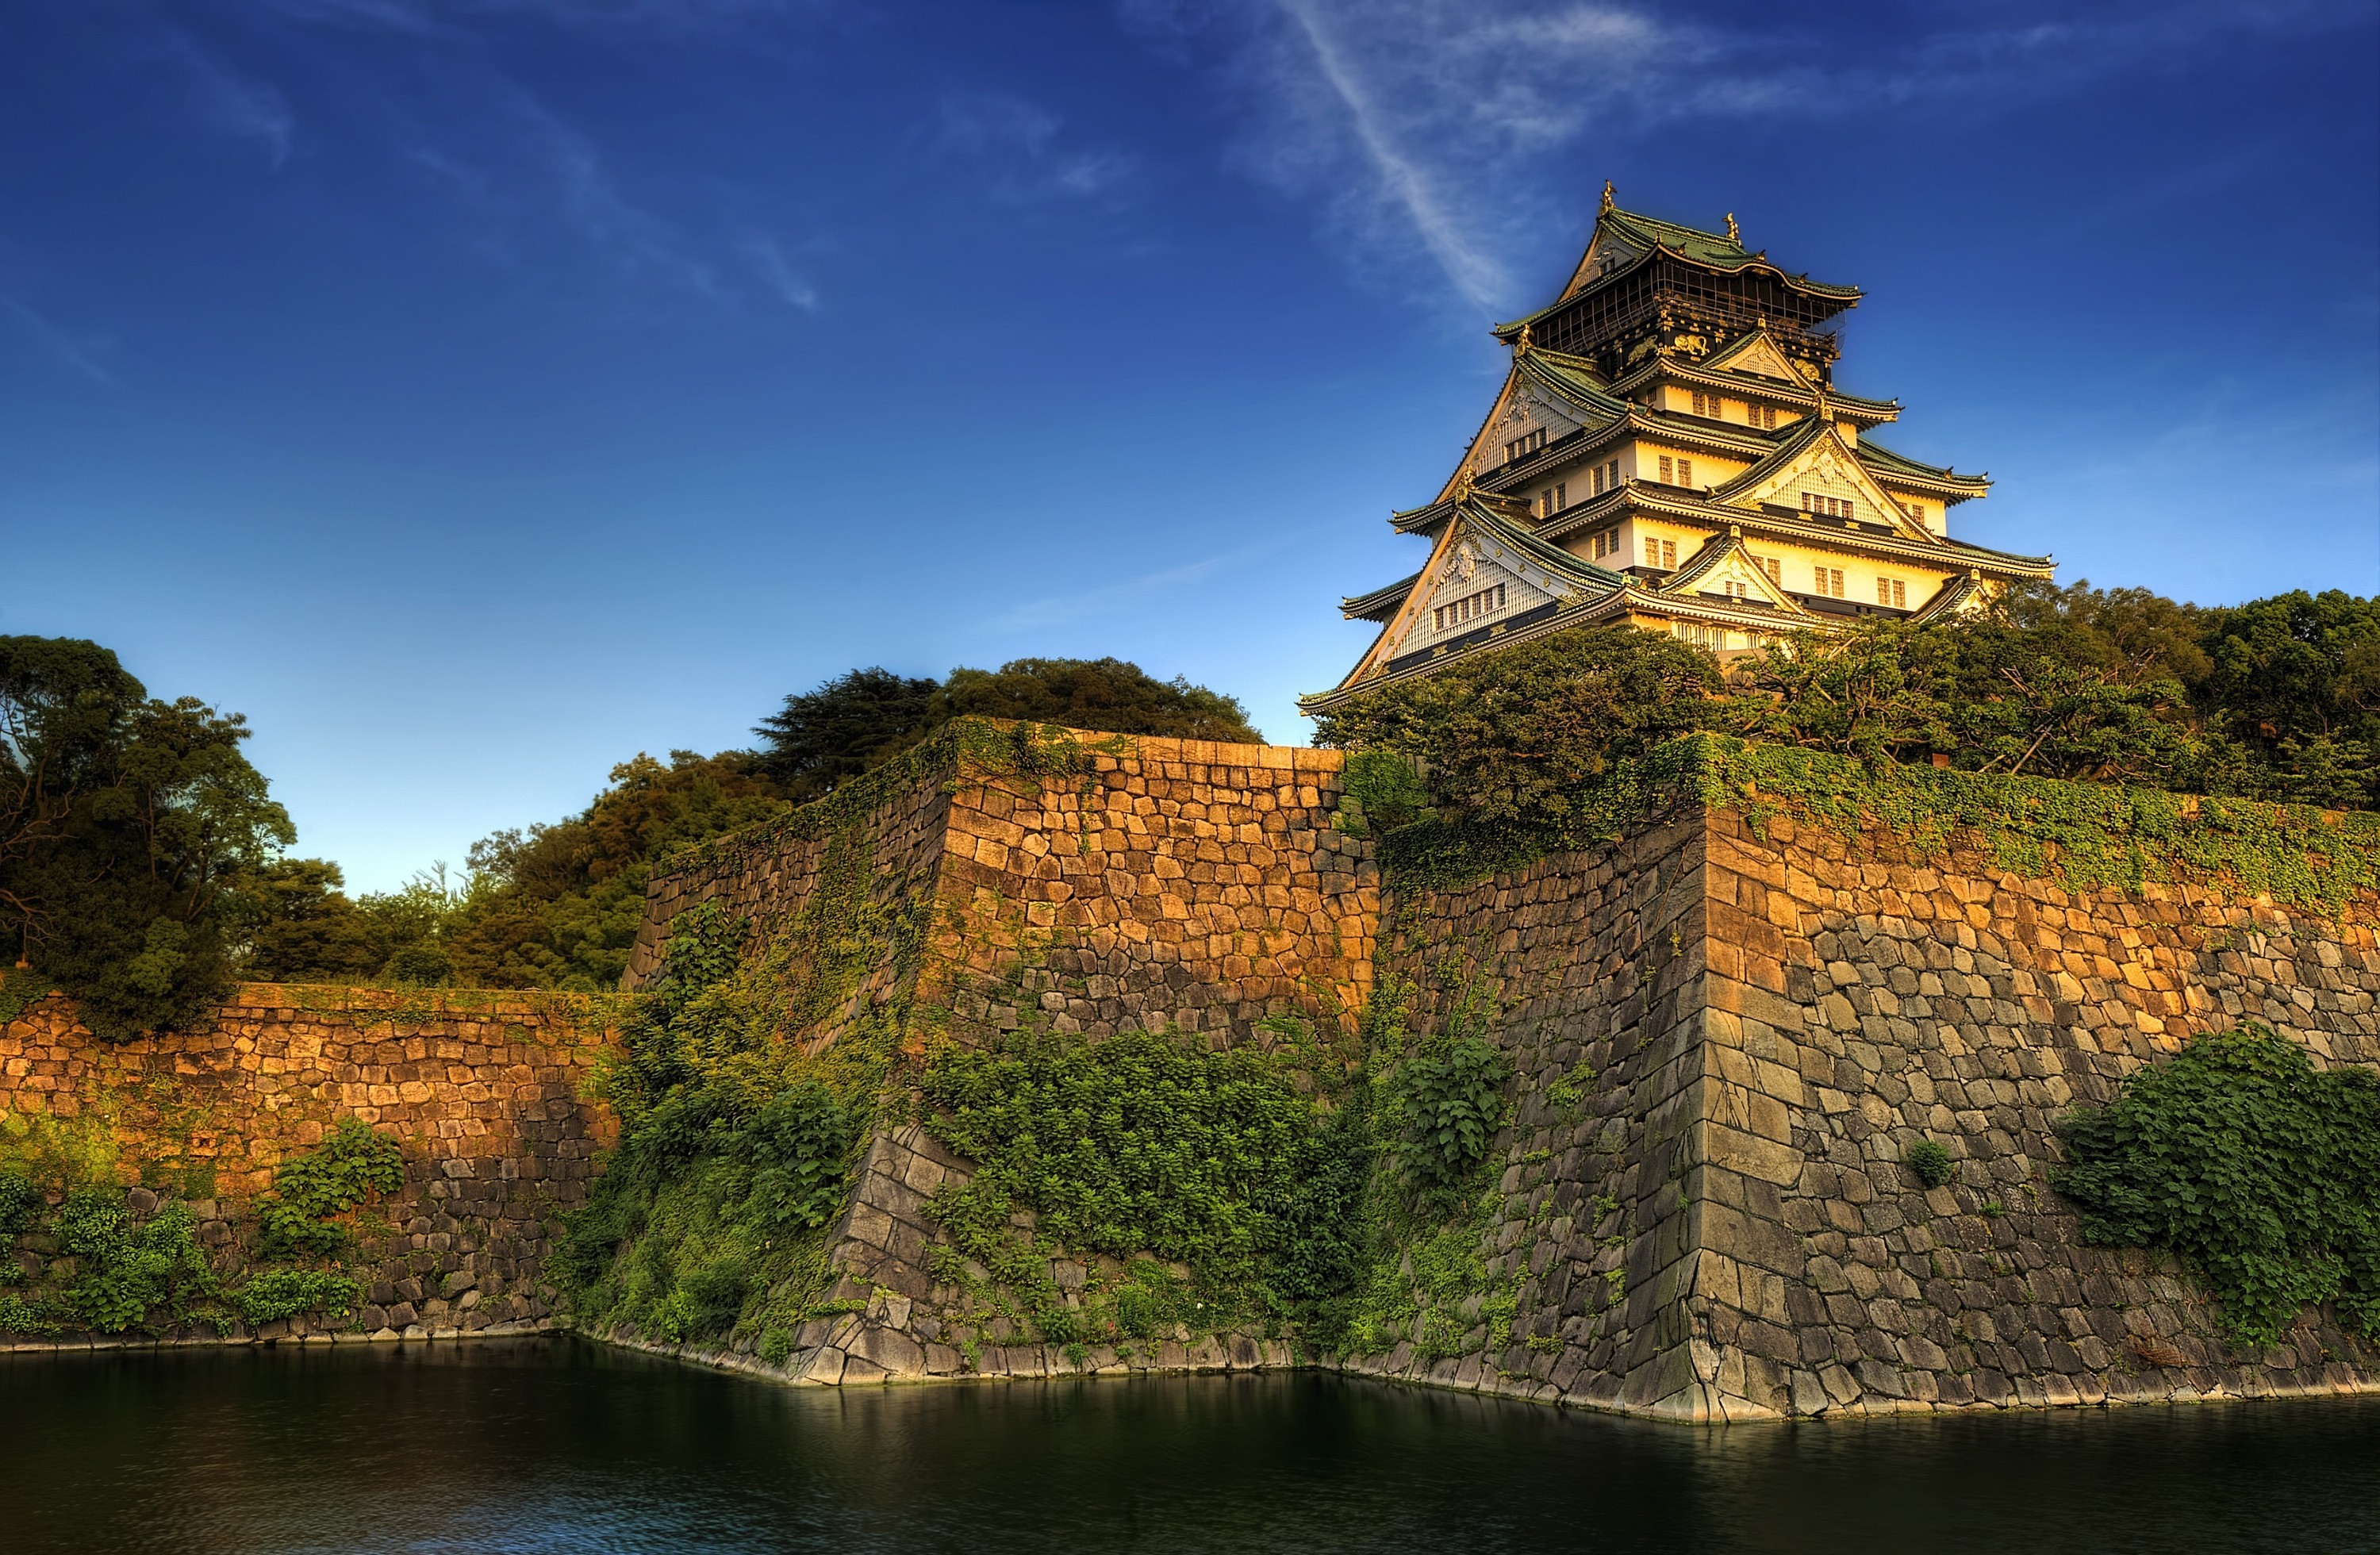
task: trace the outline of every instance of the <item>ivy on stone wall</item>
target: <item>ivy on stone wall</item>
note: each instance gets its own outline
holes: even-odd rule
[[[329,1221],[403,1184],[402,1154],[396,1143],[351,1117],[341,1122],[319,1148],[289,1157],[275,1171],[275,1193],[260,1203],[257,1233],[214,1256],[198,1240],[199,1216],[188,1203],[147,1188],[128,1189],[111,1181],[69,1176],[52,1183],[62,1197],[54,1211],[39,1181],[19,1169],[0,1170],[0,1245],[21,1243],[31,1267],[13,1257],[0,1263],[0,1335],[37,1338],[75,1331],[161,1334],[199,1326],[221,1333],[309,1313],[344,1319],[355,1312],[363,1290],[339,1261],[354,1244],[349,1232]],[[259,1268],[263,1263],[300,1257],[314,1267]]]
[[[1814,751],[1698,734],[1655,748],[1640,759],[1620,762],[1579,794],[1560,821],[1417,821],[1383,837],[1378,855],[1389,881],[1410,888],[1450,889],[1526,866],[1552,852],[1597,846],[1678,804],[1695,802],[1738,809],[1757,831],[1782,815],[1855,837],[1864,826],[1879,826],[1929,855],[1973,846],[2008,872],[2053,881],[2067,891],[2138,890],[2146,882],[2214,884],[2301,909],[2336,915],[2351,900],[2380,893],[2380,812],[2325,810],[2259,800],[2178,796],[2158,790],[1858,761]]]
[[[2172,1252],[2202,1275],[2221,1304],[2220,1320],[2236,1342],[2275,1344],[2301,1311],[2333,1301],[2345,1326],[2367,1338],[2380,1339],[2380,1076],[2358,1067],[2316,1071],[2303,1049],[2253,1025],[2237,1032],[2200,1037],[2172,1060],[2137,1071],[2107,1108],[2075,1112],[2058,1127],[2069,1162],[2050,1174],[2053,1188],[2080,1207],[2085,1242]]]

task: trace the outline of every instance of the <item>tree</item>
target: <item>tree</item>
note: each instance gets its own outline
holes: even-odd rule
[[[239,967],[243,977],[263,981],[349,983],[368,981],[379,975],[392,950],[382,925],[344,893],[344,875],[336,864],[318,859],[281,859],[267,866],[259,875],[260,912]]]
[[[1571,812],[1572,792],[1611,765],[1722,719],[1720,674],[1711,656],[1675,638],[1622,625],[1562,631],[1461,662],[1438,675],[1397,683],[1359,696],[1318,719],[1318,744],[1391,752],[1422,759],[1433,798],[1460,815],[1484,820],[1559,819]]]
[[[107,650],[80,640],[0,638],[0,784],[9,808],[0,825],[0,930],[15,939],[20,959],[75,998],[93,1032],[115,1040],[188,1021],[228,992],[236,953],[259,909],[261,874],[296,836],[286,815],[238,747],[249,735],[244,721],[188,698],[169,702],[150,699]]]
[[[915,744],[942,720],[935,705],[941,684],[929,678],[904,678],[877,666],[851,671],[808,692],[789,695],[779,711],[764,719],[755,729],[766,744],[759,761],[763,771],[809,796],[822,794]]]
[[[1011,661],[996,671],[954,668],[943,688],[943,718],[971,716],[1053,723],[1111,734],[1138,735],[1241,743],[1262,743],[1238,700],[1180,678],[1160,682],[1130,662],[1106,657],[1096,660],[1038,658]]]
[[[2192,689],[2210,735],[2228,744],[2213,757],[2223,784],[2251,793],[2326,805],[2380,808],[2380,598],[2358,598],[2335,589],[2313,596],[2301,590],[2207,613],[2202,642],[2208,664]]]
[[[1094,660],[1045,658],[1013,660],[993,672],[959,666],[945,682],[903,678],[879,667],[856,670],[785,699],[784,706],[755,728],[764,742],[759,770],[786,784],[793,798],[815,797],[917,746],[953,718],[968,716],[1055,723],[1108,733],[1261,743],[1237,700],[1180,678],[1160,682],[1133,663],[1109,657]]]

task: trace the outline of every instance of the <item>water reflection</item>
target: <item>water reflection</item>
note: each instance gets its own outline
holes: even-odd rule
[[[1260,1550],[1911,1551],[2342,1550],[2380,1548],[2372,1472],[2380,1466],[2380,1401],[2362,1400],[1693,1430],[1306,1375],[854,1391],[784,1390],[560,1340],[447,1345],[0,1358],[0,1549],[242,1555],[302,1551]]]

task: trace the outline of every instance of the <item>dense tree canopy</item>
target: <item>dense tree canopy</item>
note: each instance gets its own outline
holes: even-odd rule
[[[239,746],[249,735],[240,716],[221,714],[195,699],[152,699],[109,650],[84,640],[0,637],[0,945],[15,949],[14,962],[78,998],[87,1025],[115,1040],[189,1019],[228,990],[240,943],[262,909],[262,874],[296,833]]]
[[[1671,639],[1617,626],[1558,633],[1357,697],[1320,720],[1320,743],[1420,758],[1437,804],[1485,819],[1561,815],[1567,791],[1650,741],[1697,728],[1881,760],[1943,761],[1957,768],[2380,809],[2380,601],[2298,593],[2222,609],[2199,609],[2137,589],[2097,590],[2087,583],[2018,590],[1984,615],[1919,626],[1875,619],[1840,637],[1801,633],[1728,666]]]
[[[995,672],[959,666],[944,680],[902,678],[880,667],[852,670],[805,693],[793,694],[754,730],[764,742],[759,767],[804,798],[820,794],[918,744],[951,719],[967,716],[1054,723],[1110,733],[1260,743],[1237,700],[1179,678],[1160,682],[1132,663],[1109,657],[1094,660],[1044,658],[1012,660]]]

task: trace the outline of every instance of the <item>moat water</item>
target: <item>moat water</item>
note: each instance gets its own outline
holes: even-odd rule
[[[0,1357],[0,1550],[263,1555],[285,1552],[1070,1550],[1764,1551],[2341,1551],[2380,1549],[2380,1400],[2321,1401],[1699,1429],[1656,1425],[1309,1374],[831,1391],[793,1390],[552,1339],[452,1344]]]

